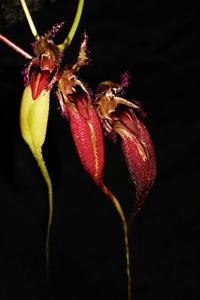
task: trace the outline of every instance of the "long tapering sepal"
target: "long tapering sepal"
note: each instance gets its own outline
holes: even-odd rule
[[[155,180],[156,172],[156,159],[155,152],[152,140],[148,131],[143,123],[137,118],[133,112],[123,112],[120,117],[120,121],[115,123],[114,128],[115,132],[119,134],[121,138],[121,142],[123,151],[127,164],[133,182],[134,182],[136,190],[136,199],[133,212],[130,218],[132,221],[139,211]]]
[[[22,98],[20,110],[20,123],[21,131],[23,138],[30,148],[34,157],[36,160],[48,187],[49,203],[49,213],[47,231],[45,251],[46,251],[47,266],[48,268],[49,256],[49,242],[51,225],[52,221],[53,207],[52,185],[50,177],[43,158],[42,151],[42,146],[45,140],[48,120],[49,112],[50,91],[43,90],[39,97],[34,101],[32,97],[31,87],[27,86],[24,91]]]
[[[76,146],[79,157],[84,168],[89,175],[90,175],[97,185],[102,181],[103,172],[104,164],[104,147],[102,131],[99,120],[93,106],[84,99],[80,97],[78,101],[77,106],[73,105],[68,105],[68,111],[70,123],[70,126],[74,142]]]
[[[125,216],[122,208],[119,201],[118,200],[105,184],[102,181],[102,185],[101,183],[100,188],[105,195],[110,199],[119,215],[122,222],[124,239],[125,250],[126,260],[126,270],[128,286],[128,300],[131,300],[131,280],[130,261],[129,244],[128,227],[128,223]]]

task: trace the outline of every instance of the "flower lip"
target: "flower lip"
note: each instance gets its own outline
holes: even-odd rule
[[[35,69],[35,71],[34,69],[31,75],[31,79],[30,82],[32,94],[33,100],[35,100],[40,94],[47,84],[49,75],[49,71],[46,71],[40,72]]]

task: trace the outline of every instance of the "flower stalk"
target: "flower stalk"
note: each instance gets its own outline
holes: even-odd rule
[[[63,43],[59,45],[60,50],[63,51],[70,46],[70,45],[75,34],[79,24],[83,9],[84,4],[84,0],[79,0],[79,1],[76,12],[74,20],[70,30],[67,36],[63,42]]]
[[[131,293],[132,295],[131,288],[131,281],[130,260],[129,238],[128,231],[128,224],[122,208],[118,200],[104,183],[102,182],[99,187],[106,196],[110,199],[118,213],[122,222],[123,227],[124,243],[125,247],[126,263],[127,284],[128,288],[128,300],[131,300]]]
[[[20,2],[24,11],[25,17],[26,15],[27,21],[28,23],[32,33],[35,39],[39,38],[36,27],[35,26],[32,18],[28,8],[25,0],[20,0]]]

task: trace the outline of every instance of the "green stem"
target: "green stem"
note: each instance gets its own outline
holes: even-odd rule
[[[128,285],[128,300],[131,300],[131,280],[130,263],[129,244],[129,238],[127,221],[121,206],[118,200],[117,199],[103,182],[100,187],[103,192],[109,197],[116,209],[121,219],[123,227],[124,235],[125,252],[126,256],[126,269]]]
[[[58,46],[63,52],[69,45],[70,45],[73,38],[77,29],[82,13],[84,4],[84,0],[79,0],[78,6],[77,8],[75,17],[73,23],[69,32],[66,38],[63,43]]]
[[[37,162],[48,188],[49,207],[49,212],[47,230],[45,246],[45,250],[47,266],[47,275],[48,277],[49,265],[49,250],[50,234],[52,221],[53,213],[53,196],[52,185],[50,177],[46,166],[44,161],[42,153],[42,149],[33,149],[31,146],[31,150],[33,154],[33,155]]]
[[[37,39],[39,37],[37,31],[36,27],[35,26],[32,18],[28,8],[25,0],[20,0],[20,2],[24,11],[24,13],[26,17],[28,23],[32,33],[35,39]]]

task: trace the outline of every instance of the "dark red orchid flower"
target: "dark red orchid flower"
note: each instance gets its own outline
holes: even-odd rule
[[[101,120],[106,133],[113,135],[117,134],[121,137],[122,147],[131,177],[136,187],[136,201],[134,206],[133,217],[135,216],[140,209],[143,202],[154,182],[156,174],[156,161],[154,147],[150,136],[145,126],[138,116],[144,115],[138,102],[131,102],[119,96],[123,91],[124,87],[128,84],[128,79],[126,73],[121,83],[117,84],[109,81],[104,82],[100,84],[97,90],[97,94],[95,99],[95,103],[97,110],[97,112]]]
[[[63,115],[69,119],[72,136],[81,162],[85,170],[92,178],[97,185],[101,185],[102,181],[104,162],[104,150],[103,137],[101,125],[95,109],[94,109],[90,95],[86,87],[74,74],[80,67],[88,63],[87,53],[87,37],[85,33],[85,36],[81,46],[77,62],[71,66],[70,65],[66,66],[61,74],[59,79],[57,96],[59,100]]]
[[[30,62],[23,72],[25,85],[30,84],[32,93],[33,100],[39,97],[42,90],[49,90],[53,85],[56,82],[57,78],[58,71],[62,56],[62,53],[58,46],[54,43],[52,39],[60,29],[63,23],[55,25],[48,33],[43,36],[39,37],[33,44],[33,49],[36,57],[32,58]]]

